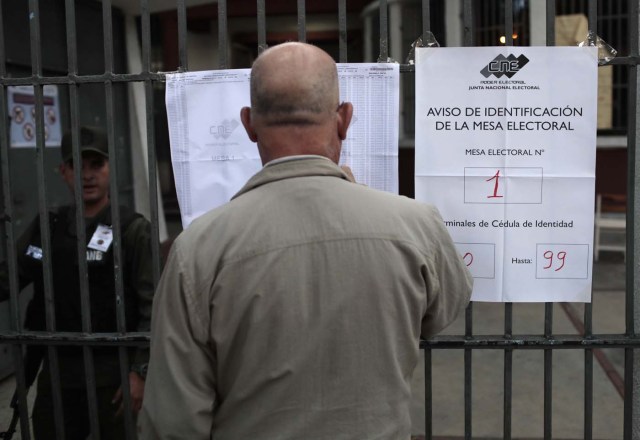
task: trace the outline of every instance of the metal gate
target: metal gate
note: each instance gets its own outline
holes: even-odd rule
[[[150,195],[159,194],[157,145],[163,141],[156,114],[163,108],[154,91],[164,83],[164,74],[153,65],[153,42],[151,0],[141,0],[135,5],[142,50],[140,72],[128,73],[119,69],[114,50],[114,21],[120,20],[112,7],[126,5],[128,1],[104,0],[98,10],[101,17],[103,70],[85,72],[79,69],[79,45],[86,36],[77,33],[79,19],[76,13],[82,2],[63,0],[51,3],[28,0],[29,60],[30,72],[18,77],[6,67],[15,61],[7,48],[16,42],[7,33],[7,10],[12,3],[0,2],[0,120],[9,121],[0,127],[0,169],[4,207],[2,217],[10,279],[10,331],[0,333],[0,342],[11,345],[16,368],[20,413],[27,414],[27,401],[22,353],[27,345],[44,345],[51,361],[56,420],[61,421],[60,376],[57,367],[57,347],[69,345],[83,346],[93,438],[98,439],[96,396],[92,348],[104,346],[119,346],[128,438],[135,438],[134,420],[131,415],[127,375],[129,370],[127,347],[148,344],[148,334],[126,332],[123,323],[124,310],[118,209],[113,209],[116,293],[119,320],[117,333],[94,333],[91,328],[86,260],[80,262],[83,331],[78,333],[57,332],[53,310],[48,209],[52,196],[49,192],[44,120],[44,85],[56,85],[68,90],[65,115],[76,140],[82,119],[80,88],[100,87],[104,104],[104,125],[108,134],[111,163],[111,182],[112,206],[118,206],[120,196],[126,199],[129,189],[123,187],[122,174],[126,174],[128,162],[122,163],[119,145],[121,87],[134,83],[143,85],[146,132],[141,134],[148,145],[147,168]],[[600,348],[616,348],[624,351],[624,398],[623,435],[625,439],[640,438],[640,356],[634,355],[640,344],[636,327],[640,325],[640,240],[635,237],[640,221],[635,215],[635,207],[640,205],[640,161],[635,159],[640,143],[640,98],[638,67],[640,60],[640,0],[628,0],[626,14],[629,53],[615,58],[611,63],[624,71],[627,106],[627,137],[626,286],[623,334],[594,334],[592,322],[595,306],[585,305],[582,330],[577,334],[555,334],[553,323],[554,303],[544,304],[544,316],[538,332],[524,335],[514,331],[514,305],[493,305],[504,310],[503,331],[495,335],[475,334],[473,320],[475,304],[471,304],[466,311],[463,333],[456,335],[442,335],[420,343],[424,353],[426,439],[433,438],[433,409],[438,400],[433,394],[433,350],[456,350],[463,352],[464,388],[464,438],[473,438],[473,354],[475,350],[499,350],[503,359],[502,438],[512,439],[514,350],[538,350],[543,352],[543,437],[552,438],[553,416],[553,359],[559,349],[574,349],[584,353],[583,409],[583,437],[593,438],[594,358]],[[20,309],[16,260],[17,215],[13,201],[12,152],[9,133],[10,121],[7,105],[9,86],[33,86],[35,103],[35,176],[38,182],[37,203],[43,242],[47,332],[33,332],[23,329]],[[461,43],[465,46],[476,46],[481,13],[500,14],[503,22],[496,27],[504,36],[506,45],[514,45],[514,5],[527,3],[521,0],[453,0],[415,0],[423,33],[441,27],[442,10],[455,2],[462,12]],[[282,10],[284,2],[261,0],[242,2],[218,0],[214,10],[217,23],[218,68],[236,67],[230,61],[231,39],[228,26],[229,10],[250,3],[255,10],[255,52],[260,53],[268,45],[267,12],[274,3]],[[65,30],[66,64],[52,74],[43,64],[43,28],[41,8],[55,8],[53,13]],[[375,48],[379,60],[389,60],[391,44],[389,8],[394,0],[380,0],[367,7],[378,17],[377,26],[369,30],[378,43]],[[189,1],[177,0],[174,5],[177,71],[188,71]],[[337,62],[360,61],[348,53],[351,30],[348,25],[350,0],[336,0],[328,8],[336,17]],[[159,237],[160,209],[157,198],[153,196],[147,200],[152,224],[154,283],[160,278],[161,250]],[[295,12],[298,41],[308,41],[307,8],[314,1],[297,0],[291,7]],[[562,0],[545,0],[546,46],[555,45],[555,15]],[[579,4],[584,8],[590,30],[598,31],[599,7],[605,0],[582,0]],[[401,63],[400,69],[406,85],[403,98],[405,106],[410,107],[414,65]],[[28,418],[21,418],[20,425],[23,440],[31,438]],[[83,216],[77,213],[79,244],[85,241]],[[55,438],[64,439],[64,425],[60,422],[56,428]],[[410,147],[401,151],[401,157],[413,155]],[[411,138],[411,123],[404,122],[407,132]],[[528,0],[540,7],[543,0]],[[75,203],[81,205],[81,196],[77,193]],[[78,146],[75,140],[74,153],[78,159]],[[75,182],[79,185],[80,173],[76,171]],[[411,108],[405,108],[405,115],[412,115]]]

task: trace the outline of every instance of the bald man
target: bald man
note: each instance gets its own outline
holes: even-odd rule
[[[326,53],[308,44],[288,43],[267,50],[254,62],[251,80],[251,108],[243,108],[240,116],[250,139],[256,143],[264,166],[227,204],[200,217],[175,241],[155,296],[152,317],[151,357],[139,427],[143,439],[235,440],[250,439],[410,439],[410,380],[419,355],[419,338],[432,336],[450,323],[467,304],[473,283],[435,208],[354,183],[337,164],[353,111],[351,103],[340,103],[336,65]]]

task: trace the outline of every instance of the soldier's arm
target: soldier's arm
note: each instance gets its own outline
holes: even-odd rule
[[[128,254],[126,270],[130,270],[131,281],[138,300],[138,325],[136,330],[142,332],[149,332],[151,323],[151,312],[154,290],[151,251],[151,230],[150,223],[145,219],[141,217],[133,221],[126,230],[123,239]],[[137,372],[143,376],[149,357],[149,349],[141,347],[137,349],[132,364],[132,370]]]
[[[30,242],[39,229],[39,219],[36,217],[27,228],[23,234],[21,234],[16,243],[17,266],[18,272],[19,292],[33,281],[34,275],[27,267],[25,259],[30,258],[26,254]],[[6,257],[0,264],[0,302],[8,300],[10,295],[10,282],[9,265]]]

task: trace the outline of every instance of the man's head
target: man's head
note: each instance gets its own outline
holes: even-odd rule
[[[95,127],[80,127],[79,145],[82,161],[81,175],[83,192],[82,197],[85,207],[85,215],[93,216],[109,203],[109,175],[110,175],[107,137],[104,131]],[[59,168],[60,173],[63,179],[73,193],[75,188],[74,181],[74,165],[72,155],[72,132],[66,132],[63,136],[61,146],[62,162]]]
[[[241,119],[251,140],[257,143],[263,163],[285,156],[308,154],[318,154],[329,158],[337,163],[340,155],[341,143],[345,138],[353,110],[350,103],[340,104],[338,78],[335,62],[329,55],[317,47],[302,43],[285,43],[269,49],[262,53],[254,63],[251,75],[251,108],[246,107],[241,110]]]

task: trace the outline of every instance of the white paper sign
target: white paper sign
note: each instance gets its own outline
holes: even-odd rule
[[[260,158],[256,146],[249,140],[240,120],[240,109],[251,104],[248,85],[250,69],[238,69],[170,74],[166,76],[166,101],[169,126],[171,154],[177,193],[183,224],[185,228],[198,216],[228,201],[261,166]]]
[[[251,69],[236,69],[167,74],[166,100],[173,168],[183,227],[187,227],[194,219],[208,211],[227,202],[262,166],[256,145],[248,137],[240,121],[240,108],[250,105],[249,79]],[[377,189],[398,193],[398,181],[399,68],[397,64],[372,63],[368,64],[338,64],[341,100],[352,102],[354,106],[354,116],[343,146],[341,163],[351,167],[357,181]]]
[[[354,110],[353,116],[346,138],[343,143],[340,164],[349,166],[352,170],[356,181],[376,189],[398,194],[398,131],[399,109],[399,64],[373,63],[354,64],[338,63],[338,69],[341,101],[352,102]]]
[[[8,86],[7,108],[11,120],[10,127],[11,146],[15,148],[36,148],[36,98],[33,86]],[[53,85],[44,85],[42,92],[42,97],[44,120],[44,138],[46,147],[59,147],[62,139],[58,91],[57,86]]]
[[[471,48],[418,48],[416,57],[416,199],[432,203],[438,207],[460,253],[474,277],[472,300],[515,302],[568,301],[589,302],[591,295],[596,137],[597,71],[597,49],[587,47],[475,47]]]
[[[103,252],[107,252],[113,240],[113,234],[112,227],[107,225],[99,224],[96,229],[87,246],[90,250],[91,249]]]

